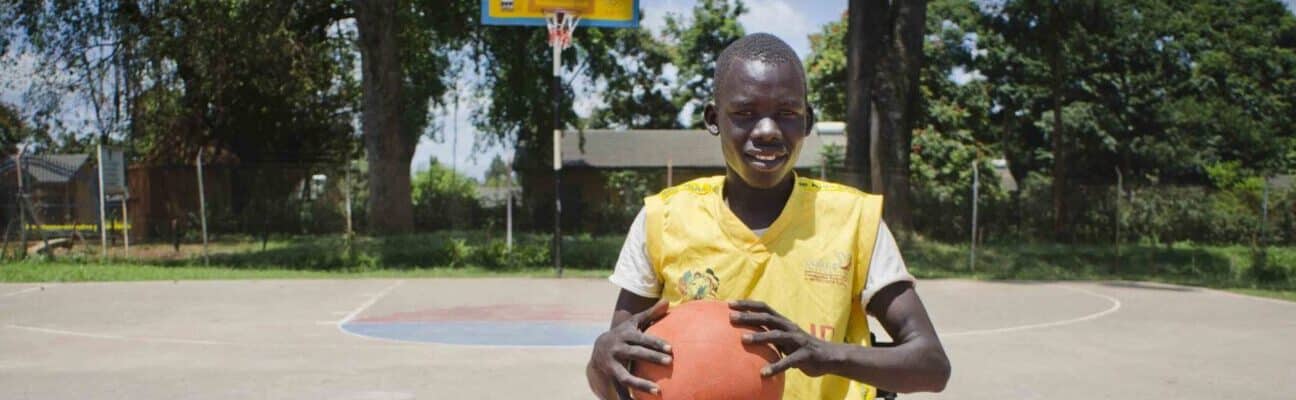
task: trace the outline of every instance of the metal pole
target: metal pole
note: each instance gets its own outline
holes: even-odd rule
[[[673,186],[673,159],[669,158],[667,160],[667,171],[666,186],[669,187]]]
[[[1121,252],[1121,198],[1123,194],[1123,175],[1118,166],[1114,168],[1117,176],[1117,191],[1115,201],[1115,247],[1118,264],[1120,262]]]
[[[197,169],[198,195],[200,203],[200,217],[202,233],[203,247],[203,255],[204,265],[209,265],[208,248],[208,241],[207,224],[205,202],[205,193],[203,181],[203,167],[202,152],[200,151],[197,157]]]
[[[128,260],[130,256],[129,225],[130,225],[129,220],[128,208],[129,192],[128,191],[122,195],[123,224],[122,228],[124,243],[124,255]]]
[[[508,167],[508,171],[506,179],[506,197],[507,201],[506,208],[506,248],[509,253],[511,253],[513,246],[513,230],[512,213],[513,203],[512,190],[513,186],[512,177],[512,166],[510,162]]]
[[[344,197],[346,221],[346,233],[348,237],[353,234],[352,209],[352,204],[351,193],[352,187],[350,170],[351,166],[351,161],[348,159],[344,168],[344,181],[345,179]]]
[[[558,43],[552,44],[553,74],[551,84],[551,90],[554,104],[552,112],[553,116],[553,171],[555,209],[553,225],[553,263],[558,277],[562,277],[563,269],[561,261],[561,183],[562,162],[561,151],[561,142],[562,136],[560,112],[561,102],[561,90],[560,77],[562,48]],[[568,17],[560,13],[557,18],[561,19]]]
[[[1262,176],[1262,214],[1260,222],[1260,227],[1259,231],[1260,235],[1260,244],[1263,248],[1266,242],[1266,237],[1265,232],[1266,230],[1268,211],[1269,187],[1268,182],[1268,178]]]
[[[107,249],[106,240],[108,229],[106,222],[106,205],[104,185],[104,152],[102,144],[97,146],[98,172],[99,200],[99,209],[101,240],[101,262],[107,259]]]
[[[23,167],[23,158],[25,147],[19,150],[16,160],[17,182],[18,191],[17,195],[17,199],[20,223],[20,241],[19,249],[21,249],[21,258],[25,259],[27,255],[27,225],[25,203],[25,192],[23,174],[25,173]]]
[[[971,200],[972,204],[971,233],[971,242],[969,256],[969,262],[970,270],[975,271],[975,258],[977,238],[977,206],[979,183],[979,170],[975,159],[972,164],[973,173],[972,196]]]

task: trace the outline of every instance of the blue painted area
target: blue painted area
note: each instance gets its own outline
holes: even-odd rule
[[[363,336],[413,342],[470,345],[520,346],[567,346],[590,345],[606,328],[606,324],[589,322],[540,321],[420,321],[416,322],[346,323],[341,327],[346,331]]]

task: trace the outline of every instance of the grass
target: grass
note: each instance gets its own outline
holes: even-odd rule
[[[277,238],[264,244],[248,238],[228,237],[211,245],[210,267],[203,264],[200,245],[183,245],[179,252],[165,244],[134,245],[130,262],[119,253],[110,254],[110,263],[100,265],[94,248],[81,247],[71,255],[61,255],[54,261],[27,261],[0,265],[0,281],[115,281],[217,279],[319,279],[522,276],[552,278],[547,234],[520,234],[511,254],[500,239],[479,231],[431,233],[392,237],[347,239],[337,235]],[[1273,247],[1263,254],[1253,253],[1249,247],[1180,244],[1172,247],[1127,245],[1118,250],[1113,246],[1086,244],[991,243],[979,247],[976,269],[969,268],[967,246],[916,239],[905,242],[902,251],[912,273],[922,279],[949,278],[996,280],[1120,280],[1149,281],[1223,289],[1240,293],[1296,301],[1296,247]],[[564,238],[564,260],[567,277],[605,277],[615,263],[623,238],[618,236],[595,237],[577,236]]]

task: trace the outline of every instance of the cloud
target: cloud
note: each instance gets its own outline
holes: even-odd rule
[[[772,34],[787,42],[803,60],[810,54],[810,44],[808,36],[819,28],[817,24],[812,24],[804,12],[783,0],[749,0],[744,2],[749,12],[738,18],[748,33],[764,32]]]

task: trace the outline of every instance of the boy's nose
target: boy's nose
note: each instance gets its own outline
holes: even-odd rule
[[[751,140],[754,142],[777,142],[782,140],[782,133],[777,124],[772,118],[767,117],[759,119],[753,128],[751,135]]]

